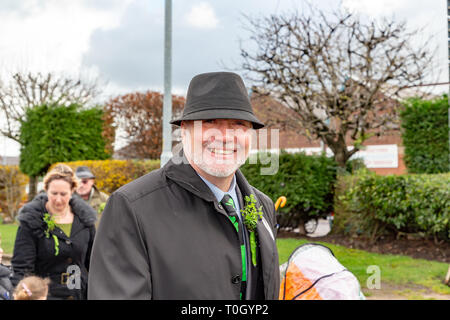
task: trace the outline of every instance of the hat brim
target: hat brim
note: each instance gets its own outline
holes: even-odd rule
[[[96,177],[92,174],[87,173],[83,172],[84,173],[79,173],[75,175],[80,179],[89,179],[93,178],[92,179]]]
[[[214,109],[202,110],[190,113],[179,118],[173,120],[169,122],[174,125],[180,126],[182,121],[197,120],[227,119],[235,119],[248,121],[252,123],[254,129],[260,129],[264,127],[264,124],[251,113],[243,110],[233,110],[221,108]]]

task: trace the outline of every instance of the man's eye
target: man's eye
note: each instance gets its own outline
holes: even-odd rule
[[[242,121],[238,121],[233,124],[237,127],[244,128],[246,129],[249,128],[248,124],[246,122]]]

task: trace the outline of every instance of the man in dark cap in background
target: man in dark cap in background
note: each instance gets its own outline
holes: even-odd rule
[[[76,175],[80,182],[79,186],[75,192],[82,197],[97,213],[97,226],[98,224],[104,208],[108,199],[108,195],[98,190],[98,189],[95,185],[95,176],[87,166],[79,166],[76,170]]]
[[[279,270],[278,255],[275,241],[276,223],[274,206],[271,199],[250,185],[238,168],[248,159],[253,130],[264,126],[254,115],[243,81],[237,74],[226,72],[217,72],[198,75],[191,80],[182,117],[170,122],[181,127],[183,150],[174,156],[164,167],[154,171],[120,188],[111,195],[107,204],[95,239],[90,266],[88,299],[97,299],[277,299],[279,291]]]

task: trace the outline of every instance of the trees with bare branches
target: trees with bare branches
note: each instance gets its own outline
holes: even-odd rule
[[[84,105],[92,101],[99,93],[97,81],[88,82],[80,79],[57,75],[53,73],[42,74],[29,72],[27,73],[18,72],[13,74],[7,83],[0,82],[0,134],[21,144],[20,131],[27,110],[43,105],[51,105],[68,106],[72,104]],[[37,182],[37,177],[30,176],[30,189],[29,196],[33,197],[36,192]]]
[[[337,12],[329,15],[316,8],[310,8],[311,14],[298,12],[256,18],[246,17],[252,40],[244,43],[247,48],[241,47],[242,65],[248,79],[254,83],[253,91],[272,96],[296,111],[304,128],[331,148],[339,165],[343,168],[349,158],[360,149],[364,140],[373,135],[380,135],[387,130],[398,129],[398,119],[396,101],[407,88],[423,83],[430,74],[433,54],[427,44],[419,45],[412,42],[416,31],[408,31],[406,24],[384,19],[379,21],[367,21],[351,13]],[[349,151],[347,144],[351,144],[355,147]]]
[[[105,113],[112,121],[112,127],[123,130],[123,137],[128,143],[122,152],[118,151],[120,156],[124,155],[128,158],[136,158],[159,159],[162,151],[162,124],[163,96],[161,93],[153,91],[148,91],[144,92],[137,92],[125,94],[111,99],[105,104]],[[179,114],[184,107],[185,99],[180,96],[172,95],[172,105],[174,114]]]
[[[84,105],[94,99],[99,94],[97,82],[88,83],[79,79],[72,78],[61,76],[51,73],[45,74],[28,72],[30,73],[14,73],[9,83],[5,84],[0,83],[0,113],[4,118],[5,123],[0,126],[0,133],[7,137],[20,143],[20,124],[25,114],[27,109],[46,104],[65,105],[75,104]]]

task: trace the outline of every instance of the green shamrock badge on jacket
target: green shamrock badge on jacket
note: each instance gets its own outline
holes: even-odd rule
[[[50,237],[50,232],[53,231],[56,226],[56,224],[52,217],[49,213],[44,213],[43,221],[47,224],[47,229],[43,231],[47,239],[48,238]],[[59,252],[59,241],[57,237],[53,234],[52,236],[54,240],[55,246],[55,256],[58,256]]]
[[[256,232],[257,221],[261,219],[263,214],[262,210],[262,206],[256,209],[256,199],[254,195],[250,193],[250,196],[245,196],[245,201],[246,203],[243,209],[240,210],[243,218],[243,222],[247,228],[250,234],[250,243],[252,263],[255,267],[257,263],[256,256],[256,245],[257,247],[255,231]]]

